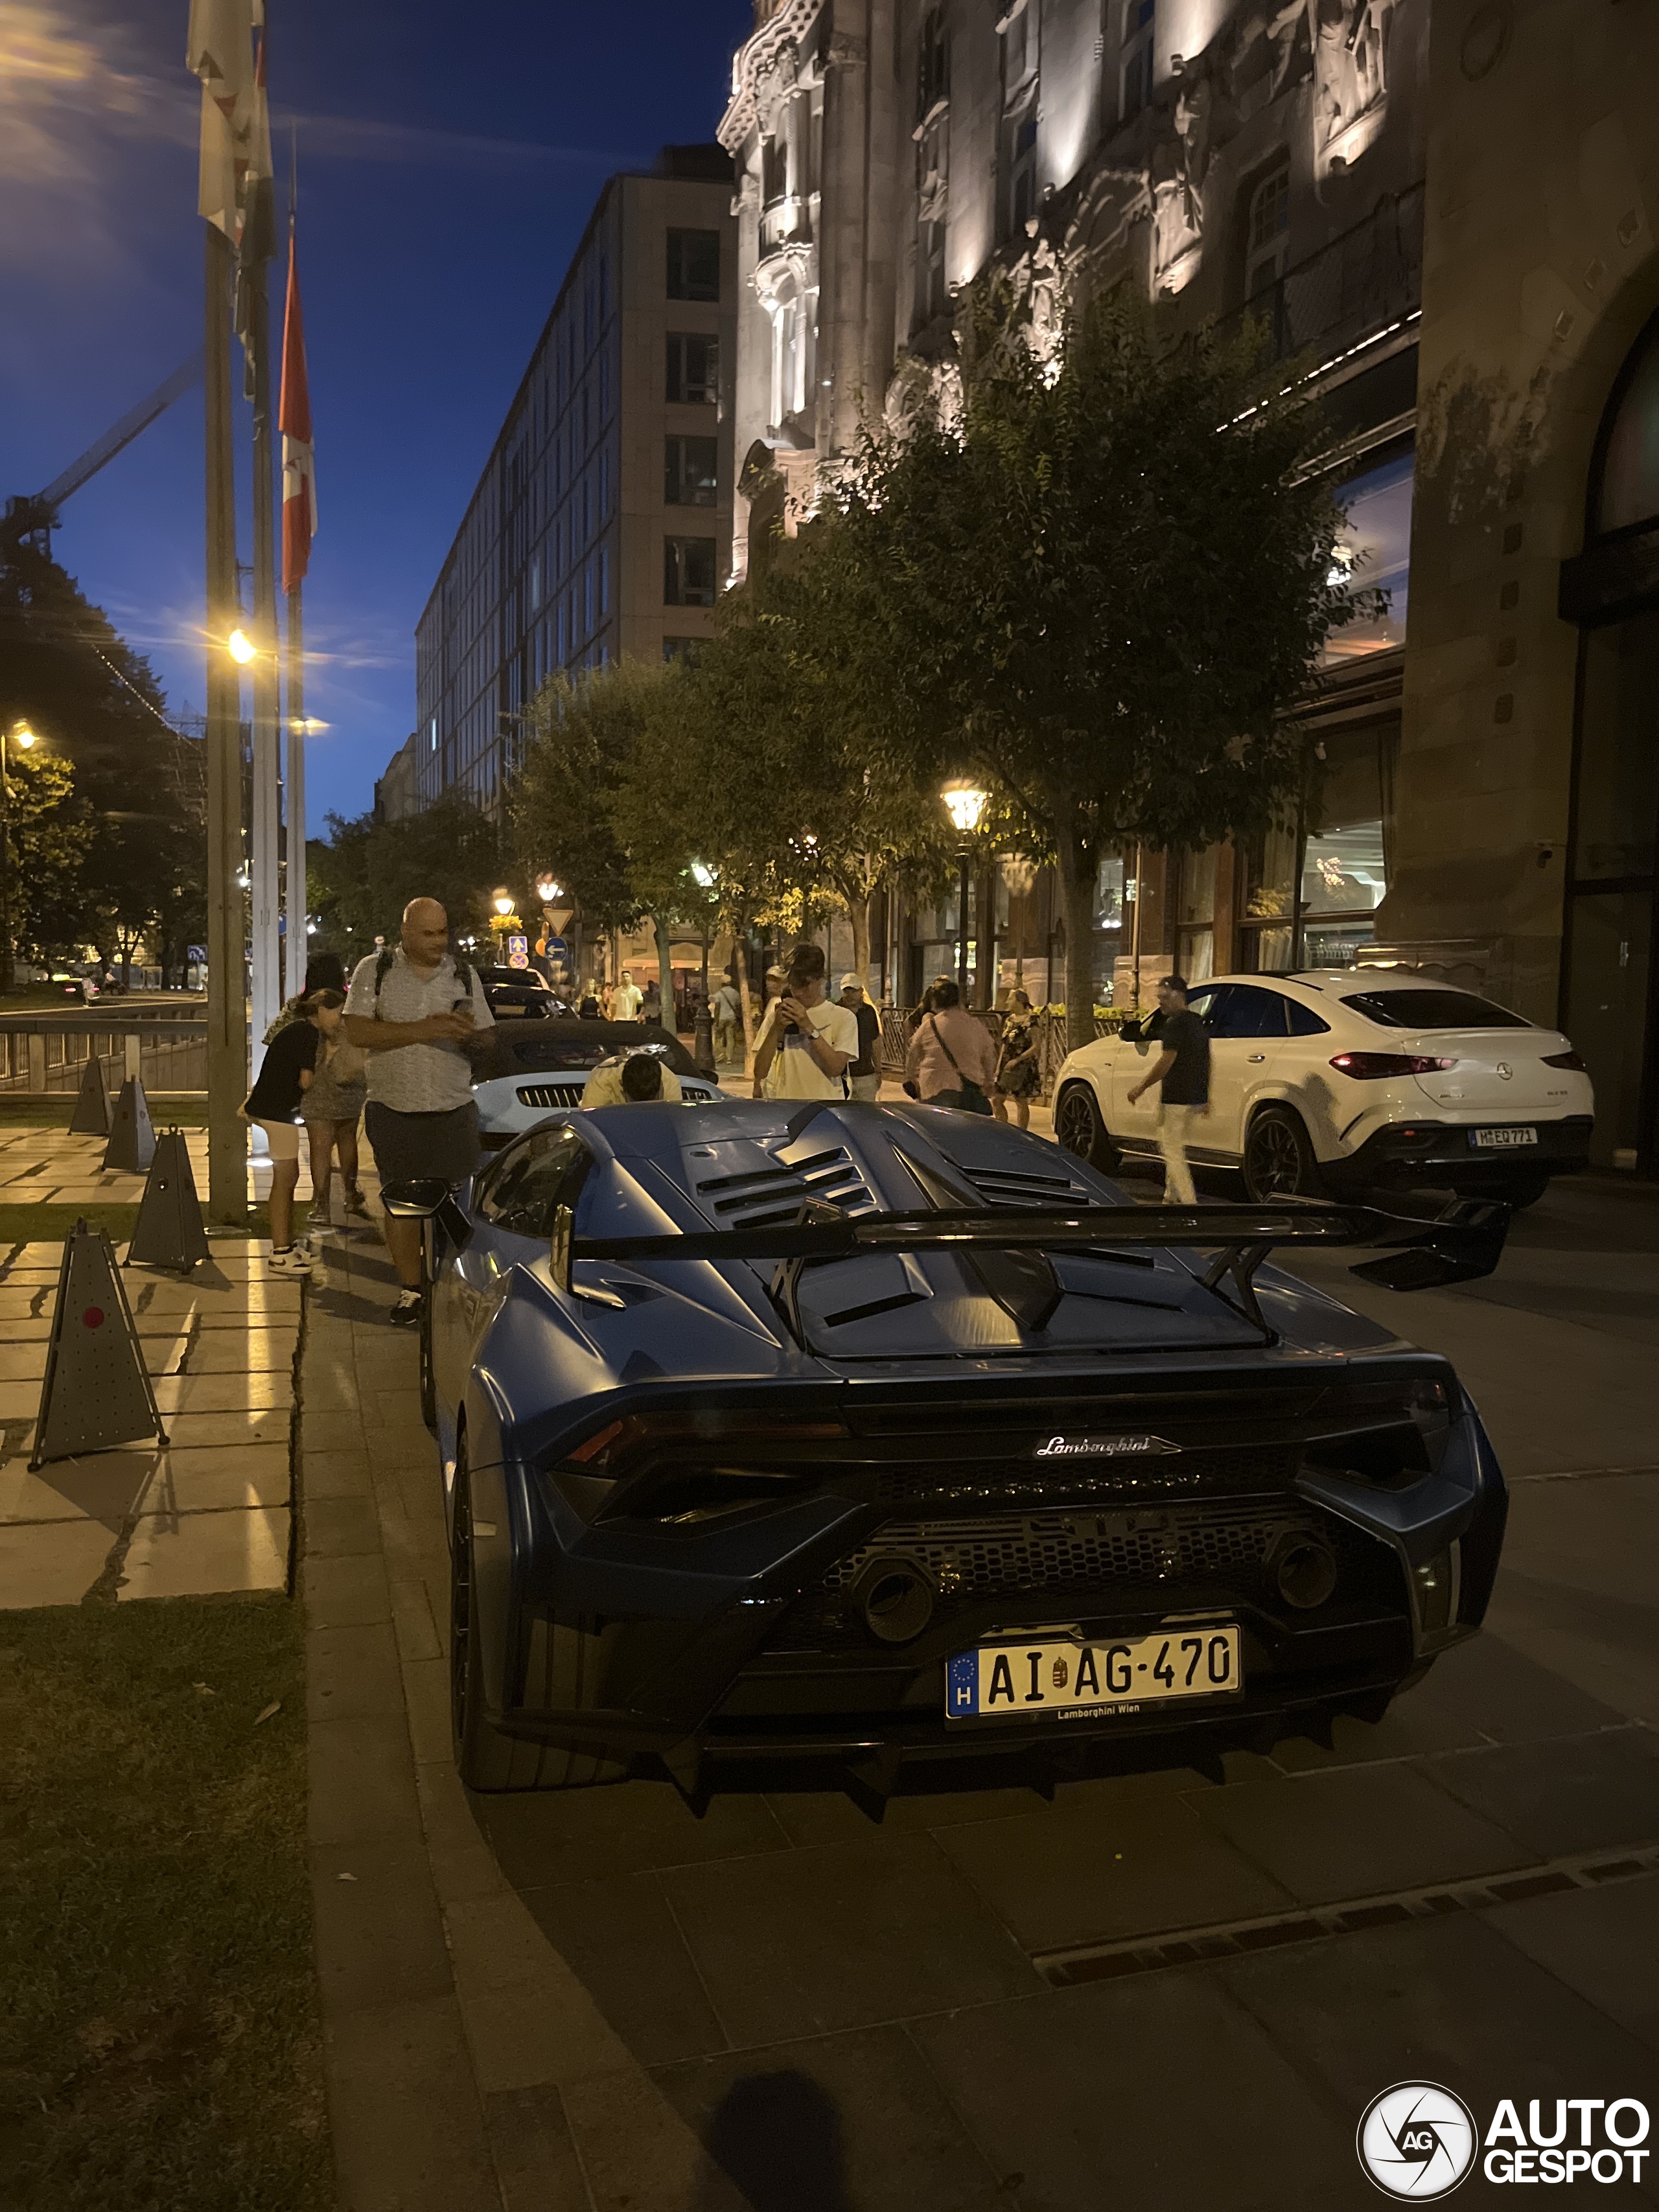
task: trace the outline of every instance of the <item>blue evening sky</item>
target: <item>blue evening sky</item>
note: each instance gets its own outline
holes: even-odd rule
[[[288,116],[300,118],[300,247],[317,451],[320,526],[306,592],[310,712],[330,726],[308,748],[312,834],[326,810],[362,811],[378,775],[414,723],[413,628],[602,182],[614,169],[647,166],[661,143],[710,139],[723,106],[732,52],[753,20],[746,0],[640,0],[596,8],[564,0],[268,0],[280,191],[286,191]],[[40,489],[198,345],[201,327],[202,226],[195,213],[198,86],[183,67],[188,0],[0,0],[0,495]],[[201,404],[198,386],[65,505],[56,555],[153,665],[176,713],[204,702]],[[239,407],[239,541],[249,558],[246,412]]]

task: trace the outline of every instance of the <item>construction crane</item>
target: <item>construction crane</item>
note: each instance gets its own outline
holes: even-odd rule
[[[204,356],[200,348],[143,400],[132,408],[40,493],[10,496],[0,528],[0,553],[33,539],[43,551],[50,551],[50,532],[59,525],[58,507],[143,432],[203,376]]]

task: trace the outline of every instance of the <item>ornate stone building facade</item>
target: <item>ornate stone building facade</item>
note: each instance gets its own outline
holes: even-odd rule
[[[1436,0],[1431,58],[1419,456],[1398,794],[1399,854],[1378,928],[1405,956],[1466,975],[1537,1018],[1562,1021],[1589,1065],[1597,1094],[1596,1158],[1605,1168],[1659,1173],[1659,967],[1654,960],[1659,794],[1659,13],[1626,0]]]
[[[1329,404],[1331,471],[1350,503],[1354,574],[1391,592],[1388,620],[1343,634],[1317,706],[1321,809],[1293,834],[1203,855],[1124,855],[1102,870],[1094,963],[1102,995],[1133,965],[1180,958],[1191,973],[1352,959],[1370,939],[1390,855],[1408,575],[1425,164],[1428,0],[764,0],[754,32],[733,61],[732,99],[718,134],[738,165],[740,277],[734,574],[804,509],[817,471],[849,449],[862,416],[898,420],[924,387],[947,388],[953,374],[955,302],[963,289],[994,270],[1025,289],[1040,333],[1061,264],[1085,285],[1128,278],[1194,319],[1262,316],[1280,355],[1311,353]],[[1018,977],[1043,996],[1057,968],[1058,910],[1042,876],[1016,869],[980,901],[974,961],[981,992]],[[948,957],[959,918],[890,915],[885,983],[903,999]]]

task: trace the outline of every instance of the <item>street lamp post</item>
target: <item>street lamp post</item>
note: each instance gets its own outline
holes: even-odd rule
[[[11,745],[27,752],[38,740],[27,721],[20,721],[9,732],[0,733],[0,990],[9,991],[15,983],[15,934],[12,905],[13,871],[10,827],[10,796],[8,775],[8,754]]]
[[[968,951],[969,908],[973,842],[988,802],[988,793],[968,778],[955,778],[941,787],[940,797],[962,841],[959,849],[960,875],[958,913],[958,986],[964,1006],[968,1000]]]

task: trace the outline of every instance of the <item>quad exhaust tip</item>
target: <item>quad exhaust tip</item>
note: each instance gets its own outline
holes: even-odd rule
[[[917,1561],[903,1554],[887,1554],[870,1561],[853,1592],[854,1602],[860,1607],[866,1627],[876,1639],[890,1645],[908,1643],[924,1632],[933,1616],[937,1593],[932,1578]]]
[[[1314,1610],[1326,1603],[1334,1592],[1338,1578],[1338,1563],[1333,1549],[1321,1536],[1306,1531],[1285,1531],[1275,1540],[1264,1560],[1263,1571],[1268,1589],[1290,1607],[1301,1610]]]

